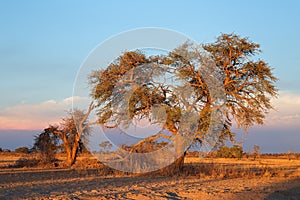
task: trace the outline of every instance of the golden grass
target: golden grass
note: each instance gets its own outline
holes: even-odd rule
[[[291,160],[283,158],[262,158],[255,160],[248,158],[237,159],[221,158],[210,158],[186,157],[184,167],[181,172],[176,174],[176,176],[193,176],[203,178],[235,178],[239,177],[243,178],[260,177],[288,177],[293,176],[300,177],[300,160]],[[50,165],[44,166],[38,163],[36,154],[0,153],[0,168],[4,169],[7,168],[11,169],[18,168],[34,169],[37,168],[68,168],[64,163],[64,155],[60,153],[57,157],[57,165]],[[140,174],[130,174],[111,169],[102,164],[90,154],[80,154],[72,169],[97,169],[99,175],[104,176],[129,176],[142,175]],[[161,172],[163,171],[145,174],[147,175],[167,175]]]
[[[183,173],[193,175],[197,175],[197,174],[201,177],[205,177],[209,176],[217,178],[235,178],[239,177],[243,178],[260,177],[277,177],[300,176],[300,160],[276,159],[260,159],[256,160],[248,159],[243,159],[217,158],[193,158],[189,157],[185,159],[185,169]]]

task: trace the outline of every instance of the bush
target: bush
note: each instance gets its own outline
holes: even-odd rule
[[[226,146],[219,148],[219,150],[217,152],[216,157],[221,158],[229,158],[231,157],[230,148]]]
[[[3,152],[3,150],[4,149],[0,148],[0,152]]]
[[[20,158],[20,159],[16,161],[16,163],[13,167],[21,168],[24,167],[34,167],[38,166],[38,165],[40,161],[38,159],[34,158]]]
[[[241,146],[235,145],[232,147],[231,148],[232,154],[234,158],[240,158],[238,159],[242,158],[243,154],[243,148]]]
[[[230,147],[225,146],[220,148],[217,152],[216,157],[223,158],[239,158],[239,159],[241,158],[243,154],[243,150],[242,147],[238,146],[239,145],[234,145],[234,146],[230,148]]]
[[[28,147],[24,146],[25,147],[20,147],[16,149],[15,150],[16,153],[29,153],[30,151]]]
[[[58,147],[58,136],[54,134],[53,133],[52,127],[48,128],[46,128],[42,133],[36,136],[34,140],[35,140],[33,148],[36,151],[40,153],[40,159],[43,164],[48,164],[52,163],[56,160],[55,155],[56,157],[56,151]]]

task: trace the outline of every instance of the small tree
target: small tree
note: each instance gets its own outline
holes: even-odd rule
[[[68,165],[70,166],[74,164],[76,160],[77,155],[79,151],[87,151],[82,141],[87,134],[89,134],[89,128],[88,124],[87,119],[93,107],[93,104],[91,104],[87,113],[79,110],[74,110],[73,112],[69,112],[69,116],[63,119],[60,126],[51,125],[47,128],[43,130],[45,131],[39,135],[35,139],[35,143],[33,149],[40,151],[42,160],[46,163],[50,163],[54,161],[55,157],[56,151],[62,148],[66,154],[67,160]]]
[[[3,152],[11,152],[11,150],[9,149],[4,149]]]
[[[221,158],[229,158],[231,157],[230,148],[226,146],[219,148],[219,150],[217,152],[216,157]]]
[[[243,155],[243,148],[241,146],[235,145],[231,148],[231,149],[233,157],[236,158],[241,159]]]
[[[82,144],[81,140],[84,140],[84,137],[89,134],[90,130],[88,121],[87,120],[89,115],[93,108],[93,104],[91,103],[86,113],[84,113],[84,111],[79,110],[75,110],[72,112],[70,112],[68,117],[64,118],[63,118],[62,122],[57,130],[54,131],[54,135],[55,133],[62,141],[63,146],[67,156],[67,162],[69,166],[73,165],[75,163],[77,155],[79,151],[80,146],[83,147]]]
[[[293,154],[290,148],[288,148],[288,159],[291,160],[292,158],[292,154]]]
[[[34,144],[33,149],[37,150],[40,154],[40,156],[42,163],[47,164],[51,163],[54,161],[55,161],[56,150],[58,149],[59,138],[58,137],[54,132],[58,130],[58,127],[50,125],[48,128],[44,129],[44,131],[40,134],[36,136],[34,140],[35,140]]]
[[[260,157],[260,153],[259,150],[260,152],[260,147],[257,145],[254,145],[253,147],[254,153],[253,157],[254,155],[254,160],[255,160]]]
[[[101,143],[100,142],[99,146],[102,152],[104,153],[108,153],[112,147],[112,145],[109,141],[105,141]]]
[[[241,146],[235,145],[234,146],[230,148],[226,146],[221,147],[217,152],[216,157],[223,158],[238,158],[238,159],[242,158],[243,152],[243,150]]]
[[[4,149],[0,148],[0,152],[3,152],[3,150]]]

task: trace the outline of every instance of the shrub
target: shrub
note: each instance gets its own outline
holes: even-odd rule
[[[56,157],[56,152],[58,145],[58,136],[54,134],[53,133],[51,128],[44,129],[44,132],[36,136],[34,140],[35,140],[33,148],[36,151],[40,153],[40,159],[43,164],[49,164],[55,161],[56,160],[55,155]]]
[[[216,157],[223,158],[230,158],[231,156],[230,152],[230,148],[226,146],[219,148],[219,150],[217,152]]]
[[[30,151],[28,147],[24,146],[25,147],[20,147],[16,149],[15,150],[16,153],[29,153]]]
[[[225,146],[221,147],[217,152],[216,157],[223,158],[239,158],[239,159],[241,158],[243,154],[243,150],[242,147],[241,147],[237,145],[232,146],[234,147],[229,147]]]
[[[34,158],[20,158],[20,159],[16,161],[15,165],[13,167],[21,168],[24,167],[34,167],[38,166],[38,165],[40,161],[38,159]]]
[[[238,159],[242,158],[243,152],[243,150],[241,146],[235,145],[232,147],[231,146],[231,151],[234,158],[240,158]]]

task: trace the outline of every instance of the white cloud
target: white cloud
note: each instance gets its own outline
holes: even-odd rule
[[[88,98],[84,97],[69,97],[61,101],[51,100],[45,101],[38,104],[25,104],[23,103],[0,110],[0,129],[42,129],[51,124],[55,124],[59,122],[62,117],[66,116],[66,111],[72,109],[72,102],[74,98],[74,106],[80,108],[85,108],[83,107],[79,107],[84,105],[88,103]]]
[[[42,129],[46,127],[50,124],[54,124],[59,122],[62,117],[66,116],[66,112],[72,108],[72,102],[74,99],[74,107],[81,109],[87,109],[90,101],[88,97],[80,97],[76,96],[66,98],[60,101],[53,100],[49,100],[42,102],[38,104],[31,104],[21,103],[17,105],[5,108],[0,111],[0,129]],[[300,126],[300,94],[296,94],[280,91],[278,99],[271,100],[275,110],[273,110],[268,114],[266,118],[265,123],[267,127],[277,127]]]
[[[300,94],[295,94],[283,91],[281,91],[280,93],[279,91],[279,96],[277,99],[273,99],[272,102],[273,105],[275,110],[272,110],[268,115],[266,119],[266,125],[269,126],[277,127],[288,126],[299,126],[300,124]]]

